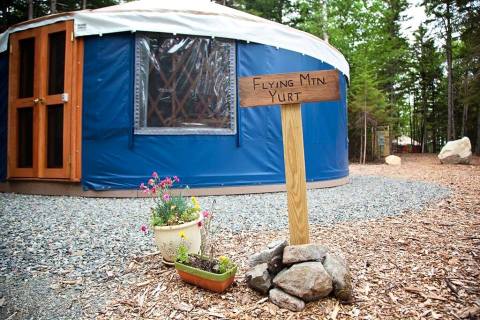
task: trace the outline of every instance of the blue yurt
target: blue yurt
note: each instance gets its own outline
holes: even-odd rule
[[[238,79],[247,76],[319,70],[338,70],[340,74],[340,99],[336,101],[303,103],[302,111],[306,174],[310,188],[344,184],[348,175],[348,152],[346,94],[349,66],[342,54],[326,42],[310,34],[205,0],[141,0],[104,8],[51,15],[14,25],[0,36],[0,190],[21,192],[98,194],[102,191],[134,190],[155,171],[161,176],[180,176],[181,183],[206,193],[222,193],[257,192],[281,190],[285,182],[280,106],[241,108],[239,104]]]

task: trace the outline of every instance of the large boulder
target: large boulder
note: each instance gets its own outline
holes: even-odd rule
[[[471,149],[471,145],[470,141],[468,137],[463,137],[462,139],[450,141],[443,147],[438,155],[438,157],[441,163],[452,164],[469,164],[472,154]]]
[[[269,295],[271,301],[278,306],[295,312],[300,311],[302,311],[305,307],[305,303],[304,301],[285,292],[277,288],[273,288],[275,289],[270,290]]]
[[[328,250],[327,248],[321,245],[317,244],[303,244],[301,245],[291,245],[284,248],[283,255],[283,264],[288,265],[301,262],[314,261],[322,262]]]
[[[272,280],[270,275],[267,269],[268,267],[267,263],[263,263],[257,265],[248,271],[245,276],[248,286],[253,289],[263,294],[267,294],[272,285]]]
[[[353,292],[352,288],[351,277],[348,266],[344,258],[334,255],[330,253],[327,253],[323,265],[328,274],[332,277],[333,287],[333,295],[340,300],[345,301],[351,301],[353,296]]]
[[[280,255],[282,255],[284,249],[287,245],[288,244],[286,240],[279,240],[271,243],[267,245],[267,249],[260,252],[256,253],[249,257],[249,265],[251,268],[259,264],[265,263],[269,263],[272,259],[274,257]]]
[[[401,165],[401,158],[397,156],[393,155],[390,155],[385,158],[385,163],[389,165]]]
[[[305,301],[313,301],[328,296],[332,290],[332,278],[325,270],[321,262],[304,262],[302,263],[296,264],[291,267],[280,272],[273,280],[274,285],[280,288],[284,291],[290,294],[300,298]]]

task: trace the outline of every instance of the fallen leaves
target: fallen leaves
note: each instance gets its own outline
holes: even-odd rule
[[[243,280],[249,255],[276,239],[288,238],[288,230],[276,232],[242,232],[237,234],[225,233],[223,243],[218,244],[218,251],[227,253],[238,263],[240,268],[233,286],[221,295],[208,292],[181,282],[174,269],[162,265],[160,254],[154,253],[133,259],[128,265],[128,274],[135,278],[127,284],[119,285],[114,289],[117,299],[109,303],[102,314],[96,316],[101,319],[161,318],[180,319],[346,319],[350,318],[375,319],[475,319],[480,317],[480,245],[479,241],[480,211],[480,159],[474,158],[475,164],[471,166],[439,165],[434,156],[402,155],[402,167],[389,167],[384,165],[350,166],[351,174],[378,175],[431,182],[450,186],[453,192],[450,198],[429,204],[423,211],[365,221],[350,221],[330,226],[311,226],[311,241],[325,244],[334,251],[341,251],[350,263],[355,295],[353,304],[342,304],[331,298],[308,304],[304,312],[296,313],[278,308],[248,288]]]
[[[458,313],[458,317],[462,319],[468,319],[466,318],[473,319],[478,316],[480,316],[480,307],[478,306],[471,306],[473,307],[468,307],[462,310]]]

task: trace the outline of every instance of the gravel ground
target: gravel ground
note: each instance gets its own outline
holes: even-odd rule
[[[105,199],[33,196],[10,194],[0,194],[0,309],[0,318],[23,319],[73,319],[95,314],[111,296],[110,288],[117,281],[132,282],[135,276],[124,272],[128,264],[135,257],[155,250],[151,236],[145,237],[139,230],[140,226],[148,221],[149,199]],[[371,176],[352,176],[350,184],[335,188],[308,191],[309,218],[312,224],[329,225],[339,221],[375,218],[385,215],[395,215],[407,211],[419,211],[428,203],[449,196],[449,189],[435,184]],[[200,203],[208,210],[214,198],[217,203],[214,211],[218,213],[216,219],[219,226],[233,232],[259,230],[278,230],[287,228],[286,197],[284,193],[254,195],[210,197],[199,198]]]

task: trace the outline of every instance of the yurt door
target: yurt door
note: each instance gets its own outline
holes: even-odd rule
[[[51,25],[15,33],[10,38],[9,116],[9,178],[36,178],[59,179],[71,178],[71,152],[72,94],[72,22],[59,22]]]

